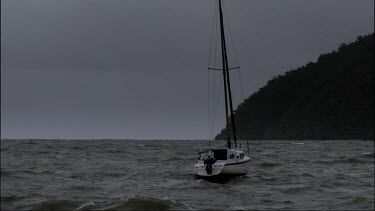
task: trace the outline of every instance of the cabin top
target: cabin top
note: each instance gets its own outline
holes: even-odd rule
[[[202,157],[207,160],[208,156],[215,158],[216,160],[220,160],[237,159],[242,159],[244,158],[244,154],[242,150],[235,149],[231,149],[225,148],[227,149],[214,149],[206,150],[202,152],[199,153],[201,157]]]

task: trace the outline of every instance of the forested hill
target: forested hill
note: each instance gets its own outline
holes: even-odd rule
[[[261,140],[269,139],[274,140],[318,140],[341,139],[374,139],[374,34],[365,36],[359,36],[355,42],[348,44],[342,44],[337,51],[321,55],[315,63],[310,63],[295,70],[288,71],[284,75],[278,76],[269,81],[265,86],[245,100],[235,111],[236,126],[240,139]],[[226,136],[224,130],[215,137],[220,140],[224,140]]]

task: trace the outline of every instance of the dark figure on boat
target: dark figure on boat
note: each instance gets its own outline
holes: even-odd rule
[[[212,166],[216,161],[216,159],[215,158],[209,157],[208,159],[204,160],[204,163],[206,167],[207,174],[212,174]]]

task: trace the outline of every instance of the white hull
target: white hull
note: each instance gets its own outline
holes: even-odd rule
[[[206,167],[203,162],[199,162],[195,164],[195,173],[199,176],[208,176],[223,175],[246,175],[248,172],[248,161],[250,161],[250,157],[246,157],[240,162],[231,163],[227,163],[224,161],[217,161],[212,167],[212,173],[210,174],[207,173]]]
[[[248,166],[250,159],[250,157],[244,156],[241,157],[243,158],[233,158],[235,157],[230,158],[229,155],[227,160],[217,160],[210,166],[212,170],[208,170],[207,163],[205,163],[203,159],[199,159],[194,166],[195,166],[195,172],[198,176],[209,177],[219,175],[246,175],[248,172]],[[237,154],[244,153],[240,150],[229,150],[228,148],[228,155],[232,154]]]
[[[220,173],[223,174],[242,175],[246,175],[248,172],[248,161],[250,161],[250,159],[249,157],[245,157],[245,159],[248,158],[247,160],[240,164],[230,165],[225,165],[223,171]]]

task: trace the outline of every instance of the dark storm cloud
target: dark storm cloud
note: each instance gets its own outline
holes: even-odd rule
[[[2,137],[17,138],[27,137],[60,138],[207,138],[207,68],[214,1],[196,0],[113,0],[108,1],[92,0],[2,0],[1,5],[1,115]],[[332,51],[341,43],[353,41],[358,36],[373,32],[374,18],[374,0],[282,0],[234,0],[225,2],[226,27],[231,29],[231,34],[236,44],[242,71],[245,95],[250,95],[274,76],[314,60],[322,53]],[[223,115],[218,115],[215,131],[224,126]]]

